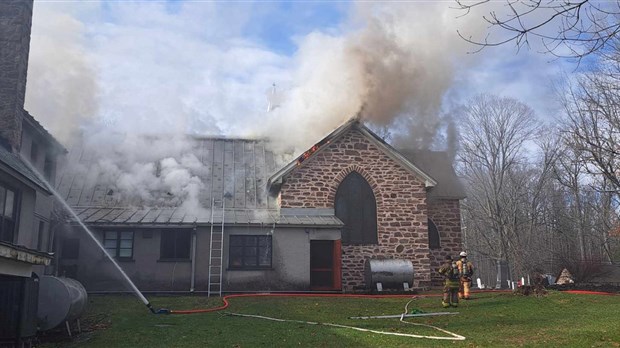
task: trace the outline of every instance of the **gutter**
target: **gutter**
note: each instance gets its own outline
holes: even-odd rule
[[[41,265],[48,266],[53,258],[53,255],[43,252],[10,243],[0,241],[0,258],[23,262],[34,265]]]
[[[193,293],[195,289],[195,283],[196,261],[196,251],[197,235],[196,233],[197,225],[194,225],[192,232],[192,242],[191,263],[191,271],[190,292]]]

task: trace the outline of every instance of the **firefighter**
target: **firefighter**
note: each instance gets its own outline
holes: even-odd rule
[[[470,290],[472,282],[472,278],[474,270],[473,264],[467,260],[467,254],[464,250],[460,254],[460,259],[456,262],[458,268],[460,281],[460,285],[458,295],[460,299],[468,300],[470,297]]]
[[[449,254],[445,259],[445,263],[439,268],[438,273],[445,277],[442,304],[444,308],[452,306],[457,308],[458,304],[459,276],[458,268],[456,264]]]

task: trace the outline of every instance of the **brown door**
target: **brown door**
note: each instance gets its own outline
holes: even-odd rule
[[[340,273],[340,241],[324,240],[312,240],[310,243],[310,286],[312,290],[339,290],[341,286]]]

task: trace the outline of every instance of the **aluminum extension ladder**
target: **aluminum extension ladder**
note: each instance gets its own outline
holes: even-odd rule
[[[211,226],[209,254],[208,291],[208,297],[217,295],[221,297],[222,293],[223,254],[225,211],[225,200],[224,198],[220,201],[212,200],[211,211]],[[214,221],[216,203],[221,203],[222,213],[221,225],[217,226]]]

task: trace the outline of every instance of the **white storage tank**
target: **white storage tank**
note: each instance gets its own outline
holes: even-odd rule
[[[413,285],[414,271],[413,263],[409,260],[399,259],[368,259],[365,263],[365,280],[366,288],[375,290],[377,283],[381,283],[383,288],[396,288],[403,289],[403,283],[407,283],[410,288]]]
[[[62,324],[67,321],[71,321],[79,318],[86,308],[87,298],[87,294],[85,288],[76,280],[69,278],[49,276],[41,276],[39,282],[39,292],[38,313],[39,329],[43,331],[52,329]]]

